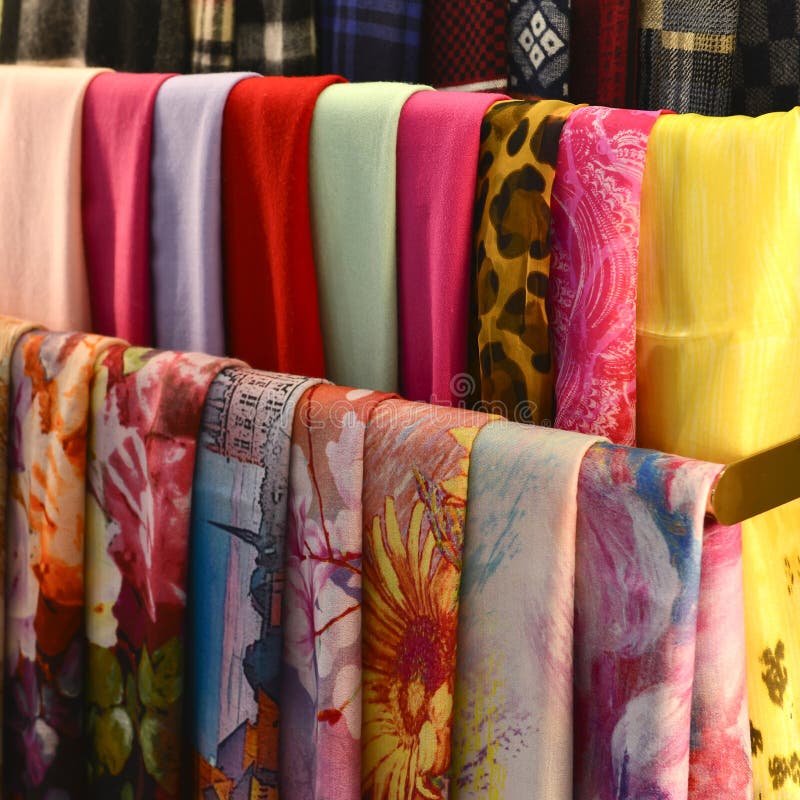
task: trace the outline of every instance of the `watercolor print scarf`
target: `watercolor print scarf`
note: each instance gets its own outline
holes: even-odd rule
[[[84,528],[86,497],[87,435],[91,380],[96,359],[117,341],[96,335],[31,332],[20,339],[12,360],[9,497],[7,510],[6,681],[7,696],[5,726],[8,760],[16,766],[7,772],[9,797],[57,795],[75,800],[86,796],[86,763],[83,733],[85,640],[84,635]]]
[[[364,527],[363,579],[362,798],[376,800],[393,797],[446,798],[448,793],[455,673],[458,600],[470,454],[477,433],[492,417],[476,413],[388,399],[374,410],[365,436],[363,509]]]
[[[598,438],[575,433],[509,423],[493,423],[484,427],[475,441],[470,462],[469,499],[461,589],[453,741],[453,777],[449,797],[480,800],[490,797],[572,799],[573,598],[578,477],[583,455]]]
[[[6,531],[6,513],[8,470],[8,435],[10,427],[9,419],[11,390],[11,361],[17,341],[23,334],[36,327],[33,323],[27,322],[11,317],[0,315],[0,531]],[[0,682],[0,697],[3,698],[5,669],[3,661],[5,637],[5,593],[0,589],[0,644]],[[0,553],[0,587],[5,587],[6,563],[6,547]],[[0,713],[0,775],[2,775],[3,751],[3,719]],[[3,701],[0,699],[0,710]]]
[[[478,399],[493,410],[515,421],[540,423],[553,420],[553,377],[545,301],[549,277],[550,253],[550,199],[561,131],[574,106],[558,101],[496,103],[487,113],[482,124],[475,216],[475,271],[472,288],[471,373],[476,383]]]
[[[191,697],[190,713],[195,770],[195,796],[202,797],[226,784],[232,792],[267,796],[277,791],[282,637],[281,606],[288,500],[291,437],[295,406],[305,390],[319,381],[241,368],[224,370],[211,385],[205,404],[192,495],[189,612],[190,617]],[[259,744],[254,749],[246,744],[254,736]]]
[[[604,436],[618,444],[635,445],[636,379],[636,292],[637,288],[640,198],[648,136],[660,112],[644,112],[592,107],[577,109],[568,119],[561,134],[552,199],[552,256],[547,304],[550,320],[555,376],[556,413],[555,427]]]
[[[238,363],[202,355],[119,346],[112,347],[95,366],[91,403],[86,539],[86,612],[88,641],[88,720],[90,793],[94,796],[174,798],[187,786],[181,773],[184,638],[190,505],[196,446],[206,392],[219,370]]]
[[[290,481],[290,510],[285,578],[284,659],[282,675],[281,790],[283,800],[349,800],[360,796],[361,730],[362,502],[364,440],[367,423],[374,406],[393,395],[322,384],[309,390],[298,404],[293,427]]]
[[[599,444],[588,452],[579,476],[575,594],[575,797],[613,800],[648,797],[675,800],[715,798],[751,800],[752,794],[746,679],[740,526],[703,525],[708,492],[721,467],[654,452]]]

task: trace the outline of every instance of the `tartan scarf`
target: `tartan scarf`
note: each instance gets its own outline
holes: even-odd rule
[[[352,81],[401,81],[413,83],[419,81],[422,7],[420,0],[408,0],[388,5],[378,0],[320,0],[317,6],[321,72],[341,75]]]
[[[189,25],[187,5],[181,0],[159,0],[145,4],[127,0],[112,3],[103,0],[3,0],[0,28],[0,63],[29,62],[60,64],[71,66],[106,66],[120,71],[143,72],[186,72],[189,67]]]
[[[742,113],[755,116],[774,111],[787,111],[800,103],[800,2],[796,0],[781,2],[758,0],[739,0],[739,16],[734,75],[733,113]]]
[[[227,71],[233,69],[234,59],[234,21],[235,17],[234,0],[190,0],[191,52],[190,56],[191,70],[196,73]]]
[[[730,113],[732,96],[734,56],[739,0],[725,0],[712,4],[696,0],[676,4],[670,0],[642,0],[640,10],[640,60],[639,107],[645,109],[670,109],[680,113],[695,113],[721,117]]]

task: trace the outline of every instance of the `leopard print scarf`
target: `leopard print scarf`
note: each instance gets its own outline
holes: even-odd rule
[[[482,124],[475,219],[475,259],[473,269],[470,344],[470,372],[475,382],[477,407],[500,413],[516,421],[551,424],[554,417],[554,389],[547,314],[545,306],[549,276],[551,215],[550,201],[561,131],[570,113],[578,107],[562,101],[546,100],[537,102],[519,101],[498,102],[488,111]]]

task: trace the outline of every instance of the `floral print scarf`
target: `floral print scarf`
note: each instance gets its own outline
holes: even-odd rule
[[[21,337],[12,360],[9,498],[7,511],[6,658],[7,698],[5,724],[7,753],[15,768],[7,772],[9,797],[57,795],[75,800],[86,796],[86,763],[83,734],[83,686],[85,655],[84,612],[84,553],[88,419],[91,382],[96,359],[118,341],[96,335],[31,332]]]
[[[90,792],[95,796],[174,798],[187,786],[181,777],[184,635],[191,494],[196,448],[207,389],[219,371],[238,362],[197,354],[156,351],[119,345],[111,348],[96,365],[92,391],[90,429],[89,489],[86,516],[86,609],[88,644],[88,719]]]
[[[290,510],[285,581],[284,658],[281,699],[284,716],[281,732],[281,789],[284,800],[349,800],[360,796],[361,762],[362,496],[365,431],[372,410],[392,394],[321,384],[309,390],[298,405],[293,427],[290,484]]]
[[[477,413],[388,399],[373,411],[365,437],[363,509],[364,529],[363,581],[362,774],[362,798],[444,798],[448,795],[459,588],[470,454],[477,433],[492,417]]]

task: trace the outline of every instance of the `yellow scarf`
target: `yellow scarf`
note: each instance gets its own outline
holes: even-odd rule
[[[643,186],[638,309],[638,424],[639,445],[721,463],[770,447],[800,432],[800,109],[758,117],[707,118],[691,115],[661,117],[651,133]],[[787,800],[800,796],[800,604],[800,501],[746,522],[743,531],[748,677],[755,797]]]

